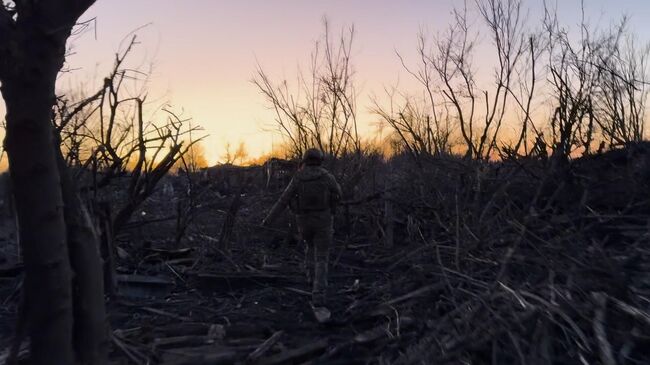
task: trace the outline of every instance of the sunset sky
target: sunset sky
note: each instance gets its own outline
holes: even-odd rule
[[[413,60],[418,29],[426,29],[433,33],[444,29],[449,22],[452,6],[462,6],[462,0],[248,0],[244,1],[198,0],[177,1],[165,0],[99,0],[82,19],[96,18],[95,29],[73,39],[73,52],[68,67],[74,70],[61,79],[60,88],[101,80],[122,40],[136,28],[140,43],[131,65],[154,66],[148,100],[161,103],[166,101],[204,127],[209,136],[205,143],[209,161],[214,164],[223,153],[225,143],[245,142],[251,154],[258,155],[268,151],[280,138],[262,130],[273,122],[273,115],[267,109],[265,101],[251,82],[258,61],[275,80],[294,79],[298,64],[305,64],[314,42],[322,32],[322,17],[327,16],[335,30],[354,23],[356,34],[353,59],[360,96],[359,103],[360,119],[363,125],[369,126],[376,118],[368,112],[368,96],[396,83],[409,87],[409,81],[395,54],[396,50]],[[585,0],[588,19],[593,23],[608,25],[624,14],[632,15],[631,24],[642,40],[650,40],[650,0]],[[580,0],[561,0],[558,5],[562,22],[575,28],[580,19]],[[534,21],[541,17],[542,0],[528,0],[529,18]]]

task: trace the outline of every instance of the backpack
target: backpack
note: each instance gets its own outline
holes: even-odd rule
[[[330,190],[325,176],[319,176],[319,177],[307,180],[301,180],[298,188],[297,199],[298,211],[302,213],[313,211],[321,211],[330,209]]]

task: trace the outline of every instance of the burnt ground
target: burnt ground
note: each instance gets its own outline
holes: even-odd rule
[[[427,292],[430,282],[424,275],[413,274],[407,285],[395,281],[393,276],[404,277],[404,268],[387,268],[404,249],[388,249],[360,237],[346,240],[338,233],[331,251],[329,308],[334,315],[328,324],[319,324],[312,313],[310,288],[302,268],[305,246],[292,240],[286,230],[287,221],[282,221],[272,228],[264,229],[248,223],[260,221],[262,211],[254,208],[260,204],[260,196],[244,197],[238,221],[240,229],[228,250],[220,250],[216,238],[220,233],[221,210],[208,207],[198,218],[182,247],[171,248],[162,240],[151,239],[152,248],[145,248],[139,257],[123,257],[124,269],[134,264],[139,270],[123,270],[123,275],[144,275],[144,277],[120,276],[122,298],[109,303],[113,327],[122,330],[114,336],[117,354],[131,352],[131,356],[154,358],[165,364],[184,363],[190,364],[241,363],[251,358],[251,363],[270,364],[302,363],[312,361],[327,363],[363,363],[368,359],[380,357],[386,345],[398,350],[400,333],[416,322],[409,310],[403,314],[395,305],[409,301],[410,297],[399,298],[413,291]],[[142,283],[150,279],[149,275],[165,279],[156,284]],[[136,235],[152,236],[145,227]],[[156,299],[136,298],[154,294]]]
[[[398,349],[404,331],[413,326],[416,320],[408,311],[403,313],[399,305],[417,296],[433,289],[425,276],[415,272],[407,285],[396,285],[392,278],[395,267],[387,267],[402,251],[381,248],[370,242],[346,242],[337,238],[331,252],[329,307],[333,315],[329,324],[319,324],[312,313],[310,287],[301,267],[304,257],[304,246],[296,242],[285,242],[287,235],[282,229],[250,227],[260,233],[260,238],[234,244],[228,251],[219,250],[213,237],[218,236],[220,227],[209,218],[212,214],[217,222],[220,210],[208,208],[179,248],[165,238],[173,235],[173,224],[139,225],[120,236],[117,266],[119,293],[107,302],[112,332],[112,357],[114,364],[151,363],[178,364],[222,364],[238,363],[285,364],[319,360],[326,363],[362,363],[367,359],[377,357],[388,348]],[[5,262],[0,283],[3,302],[0,320],[3,347],[9,345],[17,311],[20,270],[9,271],[11,264]],[[150,204],[144,209],[152,209],[155,204]]]
[[[570,184],[551,184],[537,165],[476,165],[458,161],[436,161],[436,167],[411,176],[412,167],[399,172],[390,196],[394,212],[394,247],[386,246],[383,220],[388,199],[376,200],[377,191],[384,188],[381,175],[365,179],[350,208],[337,213],[335,241],[330,260],[330,323],[318,324],[311,312],[309,286],[301,269],[304,248],[287,234],[288,214],[269,230],[257,226],[278,194],[252,188],[241,196],[240,207],[223,243],[225,219],[237,195],[209,188],[200,194],[194,218],[183,239],[176,243],[175,198],[158,192],[138,210],[128,227],[116,237],[116,268],[119,292],[107,300],[111,331],[111,362],[120,364],[650,364],[650,200],[647,176],[636,173],[644,168],[611,154],[601,159],[583,160],[573,168]],[[21,272],[8,219],[4,218],[0,271],[0,346],[11,344],[18,307]],[[21,356],[27,358],[27,342],[23,342]]]

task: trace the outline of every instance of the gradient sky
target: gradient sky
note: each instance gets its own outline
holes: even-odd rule
[[[209,136],[205,143],[209,161],[214,164],[223,153],[225,142],[236,144],[243,140],[253,156],[269,151],[278,138],[262,130],[273,121],[273,115],[266,108],[265,101],[251,82],[258,61],[274,79],[293,78],[299,63],[305,64],[314,42],[322,32],[322,18],[327,15],[335,31],[346,25],[355,24],[356,39],[353,57],[360,96],[359,102],[360,120],[365,126],[377,119],[368,112],[368,95],[381,93],[383,86],[395,85],[399,78],[401,86],[410,87],[407,75],[401,69],[395,50],[413,60],[417,31],[422,28],[432,31],[443,30],[449,22],[452,6],[462,6],[463,0],[227,0],[99,0],[82,19],[96,18],[95,29],[73,39],[73,53],[67,62],[74,71],[61,79],[60,87],[99,80],[110,66],[122,40],[131,32],[145,25],[137,33],[141,42],[132,60],[132,65],[154,66],[149,94],[151,100],[168,101],[204,127]],[[631,24],[642,40],[650,40],[650,0],[584,0],[590,22],[607,25],[624,14],[632,15]],[[576,26],[580,18],[580,0],[558,0],[561,19],[567,25]],[[528,0],[529,17],[536,20],[541,16],[542,0]]]

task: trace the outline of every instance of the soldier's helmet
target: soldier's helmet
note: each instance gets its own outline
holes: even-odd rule
[[[314,148],[309,148],[311,149],[306,150],[303,156],[303,163],[306,165],[321,165],[323,161],[324,157],[322,151],[318,149]]]

